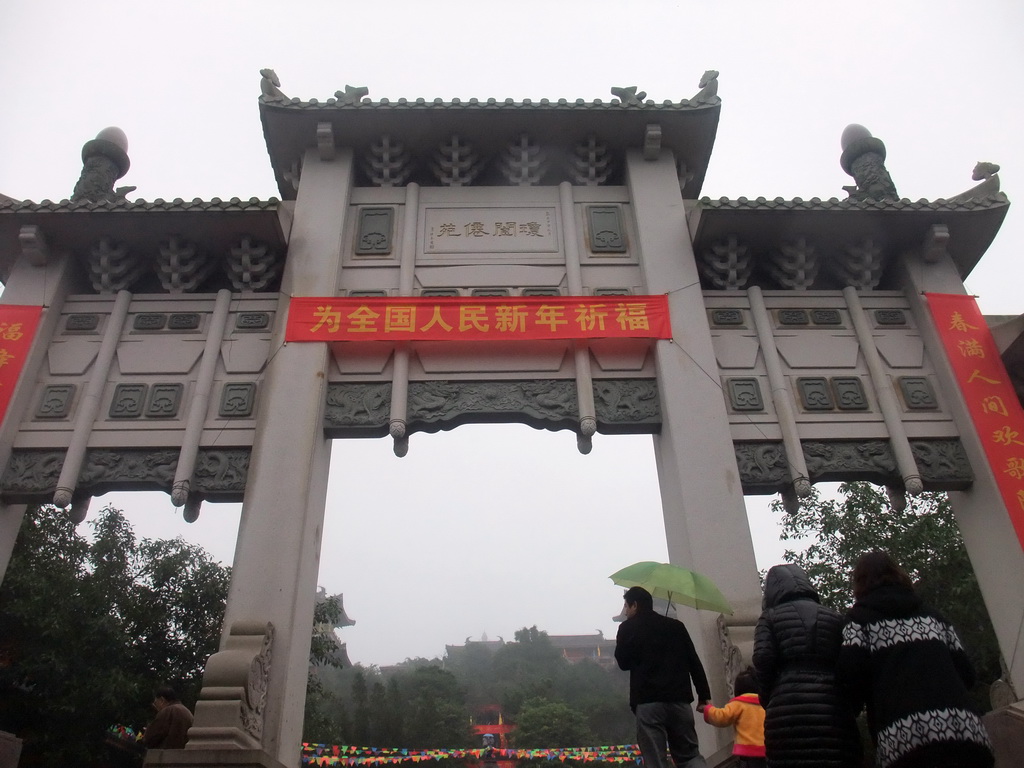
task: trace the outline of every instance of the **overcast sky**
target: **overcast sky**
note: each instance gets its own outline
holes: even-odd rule
[[[1001,164],[1003,188],[1013,200],[1024,163],[1024,45],[1024,12],[1018,0],[959,2],[614,2],[562,0],[499,2],[147,2],[4,0],[0,5],[0,193],[35,201],[68,197],[81,170],[80,148],[102,128],[115,124],[127,132],[132,168],[120,183],[139,187],[131,198],[279,197],[267,157],[257,106],[261,67],[275,68],[287,96],[325,100],[347,84],[369,86],[371,98],[611,99],[610,87],[636,85],[658,102],[692,97],[706,68],[720,70],[721,122],[702,194],[714,197],[845,197],[838,138],[847,123],[862,123],[887,144],[888,168],[902,197],[938,199],[972,187],[971,171],[979,159]],[[650,437],[596,437],[592,455],[578,455],[573,434],[504,427],[462,427],[450,433],[413,436],[408,457],[395,459],[388,440],[335,442],[320,578],[329,593],[342,592],[355,625],[341,632],[353,661],[376,665],[443,654],[444,646],[486,633],[492,640],[533,623],[553,634],[613,633],[622,593],[606,576],[634,560],[667,558]],[[120,495],[93,500],[94,511],[112,497],[144,536],[186,536],[230,564],[240,507],[207,504],[198,523],[186,525],[164,494]],[[987,314],[1019,314],[1024,232],[1020,210],[1012,207],[1001,233],[967,283]],[[760,567],[778,562],[781,551],[764,497],[748,501]]]

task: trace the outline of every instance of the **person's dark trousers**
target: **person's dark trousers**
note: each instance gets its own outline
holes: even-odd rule
[[[708,768],[700,753],[695,730],[692,704],[688,702],[653,702],[636,705],[637,742],[646,768],[673,768],[672,762],[676,768]],[[666,754],[666,749],[671,755],[671,763]]]
[[[766,768],[767,764],[765,757],[752,757],[748,756],[738,758],[737,768]]]

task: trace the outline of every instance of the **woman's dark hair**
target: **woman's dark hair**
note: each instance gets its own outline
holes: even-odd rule
[[[624,595],[624,601],[628,604],[636,604],[641,611],[649,611],[653,610],[653,599],[650,593],[645,589],[639,586],[635,586],[628,589]]]
[[[745,694],[757,694],[760,692],[755,671],[752,667],[749,667],[739,672],[734,682],[733,688],[736,695]]]
[[[852,583],[854,598],[859,599],[876,589],[883,586],[892,585],[913,589],[913,585],[909,576],[886,551],[873,551],[861,555],[855,563],[852,576]]]

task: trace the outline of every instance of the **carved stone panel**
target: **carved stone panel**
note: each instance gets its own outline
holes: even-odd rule
[[[897,468],[888,440],[863,440],[861,441],[803,441],[802,447],[809,474],[812,482],[867,480],[878,483],[891,482],[897,475]]]
[[[898,381],[904,404],[908,410],[938,410],[938,403],[927,377],[900,377]]]
[[[730,407],[735,411],[744,412],[753,412],[764,411],[764,403],[758,380],[754,378],[731,378],[726,380]]]
[[[595,253],[623,253],[627,250],[621,210],[618,206],[589,206],[587,209],[589,242],[591,251]]]
[[[177,465],[180,448],[161,449],[88,449],[77,480],[78,490],[89,495],[99,495],[113,491],[156,490],[170,491]],[[0,482],[0,493],[5,501],[16,503],[44,503],[52,500],[65,456],[64,450],[15,449]],[[199,449],[193,479],[193,490],[202,497],[222,502],[240,502],[246,485],[250,448],[227,449]]]
[[[200,326],[200,313],[172,313],[169,317],[167,329],[180,331],[187,330],[197,330]]]
[[[599,432],[607,434],[642,433],[652,433],[657,431],[661,424],[660,401],[658,395],[656,379],[636,379],[604,380],[596,380],[593,385],[595,406]]]
[[[710,311],[711,319],[711,324],[717,326],[741,326],[745,325],[744,314],[742,309],[713,309]]]
[[[65,331],[78,333],[89,332],[97,330],[99,323],[99,314],[85,314],[70,314],[65,321]]]
[[[359,255],[385,255],[390,254],[392,249],[394,209],[390,207],[360,208],[357,226],[357,235],[353,253]]]
[[[862,481],[899,486],[902,481],[888,440],[864,440],[860,441],[803,441],[802,447],[811,482],[833,482]],[[911,441],[911,448],[926,490],[933,491],[963,490],[969,488],[973,480],[973,474],[963,446],[958,439],[924,439]],[[737,463],[744,492],[761,494],[780,492],[791,483],[787,459],[781,442],[734,442]]]
[[[910,440],[910,446],[926,489],[931,490],[963,490],[970,487],[974,479],[973,471],[965,450],[960,440],[955,439]]]
[[[247,418],[252,415],[255,403],[256,387],[255,382],[231,382],[224,384],[218,412],[219,416],[225,418]]]
[[[797,379],[797,388],[803,408],[808,411],[826,411],[833,410],[834,405],[828,381],[825,377],[804,377]]]
[[[408,420],[410,431],[433,431],[452,428],[465,423],[525,423],[538,428],[555,430],[573,428],[578,420],[578,407],[574,380],[536,380],[530,381],[447,382],[442,381],[412,382],[409,387]]]
[[[781,309],[777,311],[777,319],[780,326],[805,326],[810,324],[810,318],[807,310],[801,309]]]
[[[746,493],[771,493],[775,492],[791,481],[790,470],[782,442],[735,442],[734,449],[742,486]]]
[[[63,385],[49,385],[45,387],[35,416],[36,419],[67,419],[70,413],[76,387],[72,383]]]
[[[149,418],[175,418],[178,414],[183,391],[183,383],[159,383],[152,385],[146,407],[145,415]]]
[[[270,314],[267,312],[241,312],[236,316],[235,327],[238,330],[264,330],[270,327]]]
[[[874,316],[876,324],[880,326],[906,326],[907,320],[905,311],[901,309],[880,309],[874,311]]]
[[[842,325],[842,320],[841,313],[835,309],[811,309],[811,320],[816,325]]]
[[[115,387],[114,394],[108,413],[111,418],[139,418],[142,414],[148,388],[148,385],[143,383],[135,383],[133,384],[119,384]]]
[[[133,322],[133,329],[143,331],[155,331],[164,329],[167,322],[167,315],[160,313],[143,313],[135,316]]]
[[[833,377],[831,381],[837,407],[841,410],[847,411],[854,410],[867,410],[869,406],[861,380],[857,377]]]
[[[329,384],[327,393],[324,420],[326,434],[331,437],[358,436],[383,436],[388,434],[388,427],[392,387],[390,382],[373,383]]]

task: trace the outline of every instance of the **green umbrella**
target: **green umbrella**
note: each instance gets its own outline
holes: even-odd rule
[[[623,568],[609,577],[615,584],[626,587],[638,586],[644,588],[654,596],[668,601],[700,609],[729,614],[733,614],[733,610],[714,582],[708,577],[696,572],[669,564],[644,561]]]

